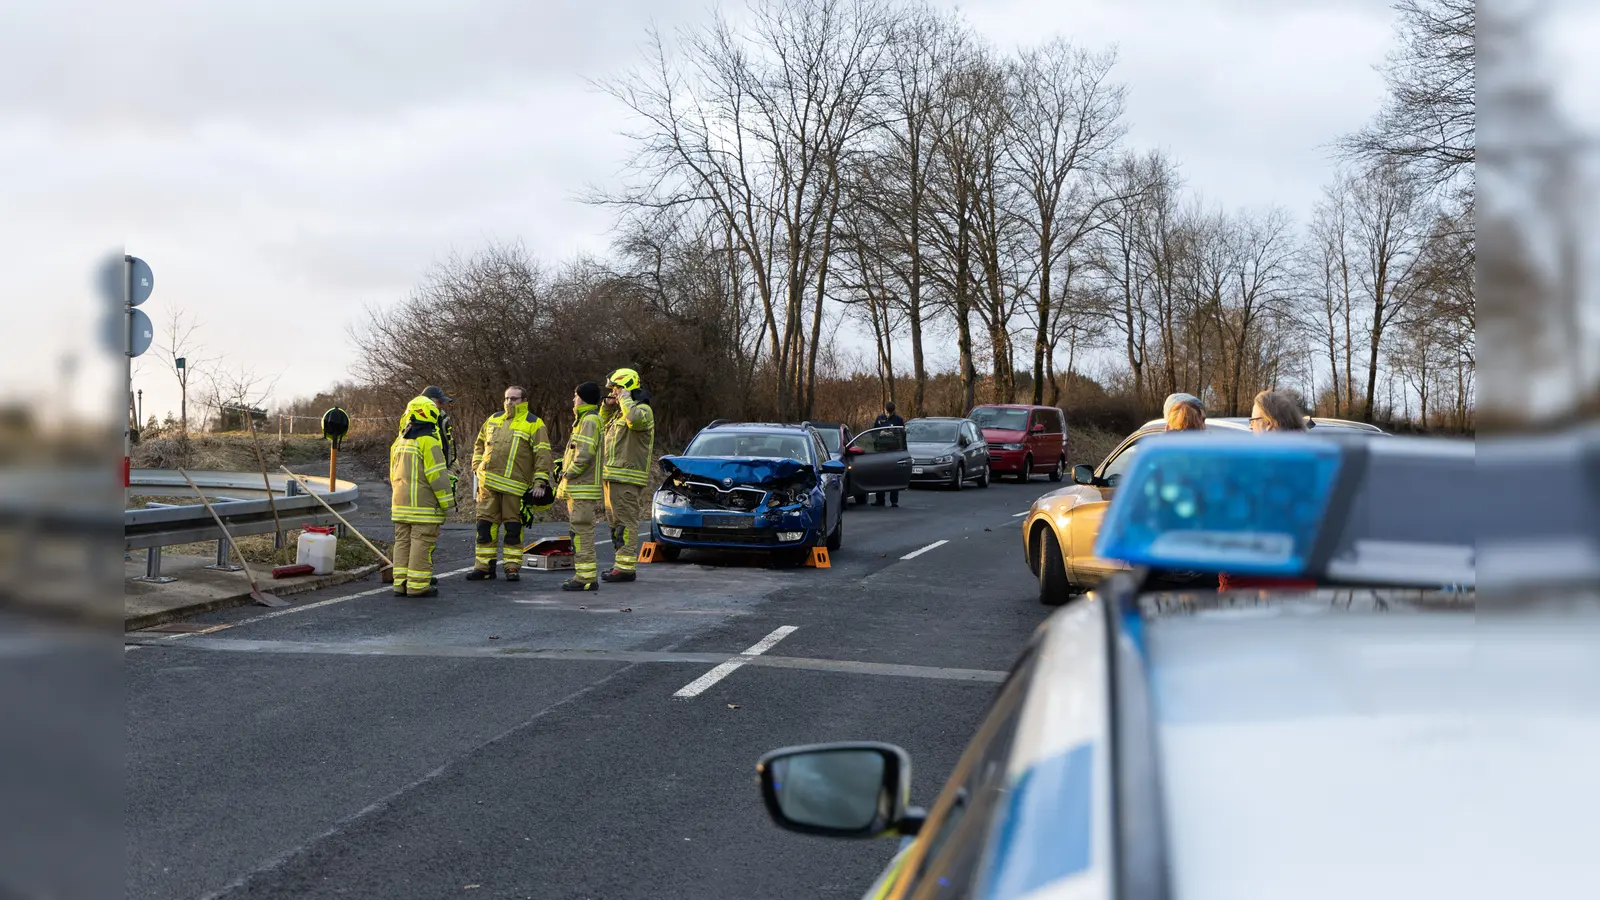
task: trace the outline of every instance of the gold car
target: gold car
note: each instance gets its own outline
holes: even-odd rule
[[[1122,441],[1097,468],[1079,464],[1072,470],[1074,484],[1038,497],[1023,522],[1022,534],[1025,556],[1031,571],[1038,577],[1040,603],[1057,606],[1086,591],[1106,576],[1129,567],[1120,561],[1097,558],[1092,552],[1102,519],[1123,475],[1128,471],[1143,440],[1165,432],[1164,420],[1157,419],[1147,423]],[[1328,432],[1387,434],[1373,425],[1340,419],[1312,417],[1312,434],[1327,428]],[[1249,419],[1241,417],[1207,418],[1206,429],[1213,432],[1249,433]]]

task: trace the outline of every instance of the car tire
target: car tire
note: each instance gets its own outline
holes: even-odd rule
[[[1067,580],[1062,552],[1053,528],[1045,528],[1039,541],[1038,566],[1039,600],[1043,606],[1059,606],[1067,602],[1078,590]]]
[[[1032,474],[1033,466],[1033,460],[1031,456],[1027,456],[1024,460],[1021,468],[1015,476],[1018,483],[1025,484],[1029,482]]]
[[[656,555],[662,562],[673,563],[679,561],[681,553],[680,547],[663,543],[657,543],[656,548]]]
[[[958,463],[952,475],[952,481],[949,486],[952,491],[960,491],[964,488],[966,475],[965,470],[964,463]]]
[[[1063,480],[1065,471],[1065,462],[1064,458],[1058,458],[1056,465],[1049,475],[1049,481],[1058,483]]]
[[[844,519],[842,513],[833,530],[829,536],[826,543],[827,548],[830,553],[838,552],[842,544],[842,534]]]
[[[981,489],[986,488],[990,485],[991,475],[989,466],[986,464],[981,474],[975,481],[976,487]]]

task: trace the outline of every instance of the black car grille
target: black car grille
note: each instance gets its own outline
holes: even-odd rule
[[[709,484],[697,483],[688,483],[677,490],[688,498],[692,506],[697,510],[716,510],[753,511],[759,508],[766,496],[766,492],[756,488],[738,487],[723,490]]]
[[[777,535],[774,531],[741,532],[722,530],[689,529],[685,528],[678,539],[684,542],[697,542],[731,544],[742,544],[756,546],[773,545],[777,543]]]

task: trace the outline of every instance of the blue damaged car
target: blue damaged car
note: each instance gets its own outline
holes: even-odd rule
[[[686,549],[765,551],[774,555],[774,561],[802,564],[814,546],[836,551],[842,542],[843,484],[844,464],[833,459],[819,433],[812,426],[747,423],[716,423],[698,433],[683,453],[658,460],[665,479],[653,497],[651,530],[660,560],[673,561]]]

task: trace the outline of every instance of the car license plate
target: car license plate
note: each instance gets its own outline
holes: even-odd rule
[[[702,521],[705,528],[731,529],[742,529],[749,528],[752,520],[746,517],[730,516],[705,516]]]
[[[913,475],[919,475],[924,474],[924,467],[914,467],[912,471]]]

